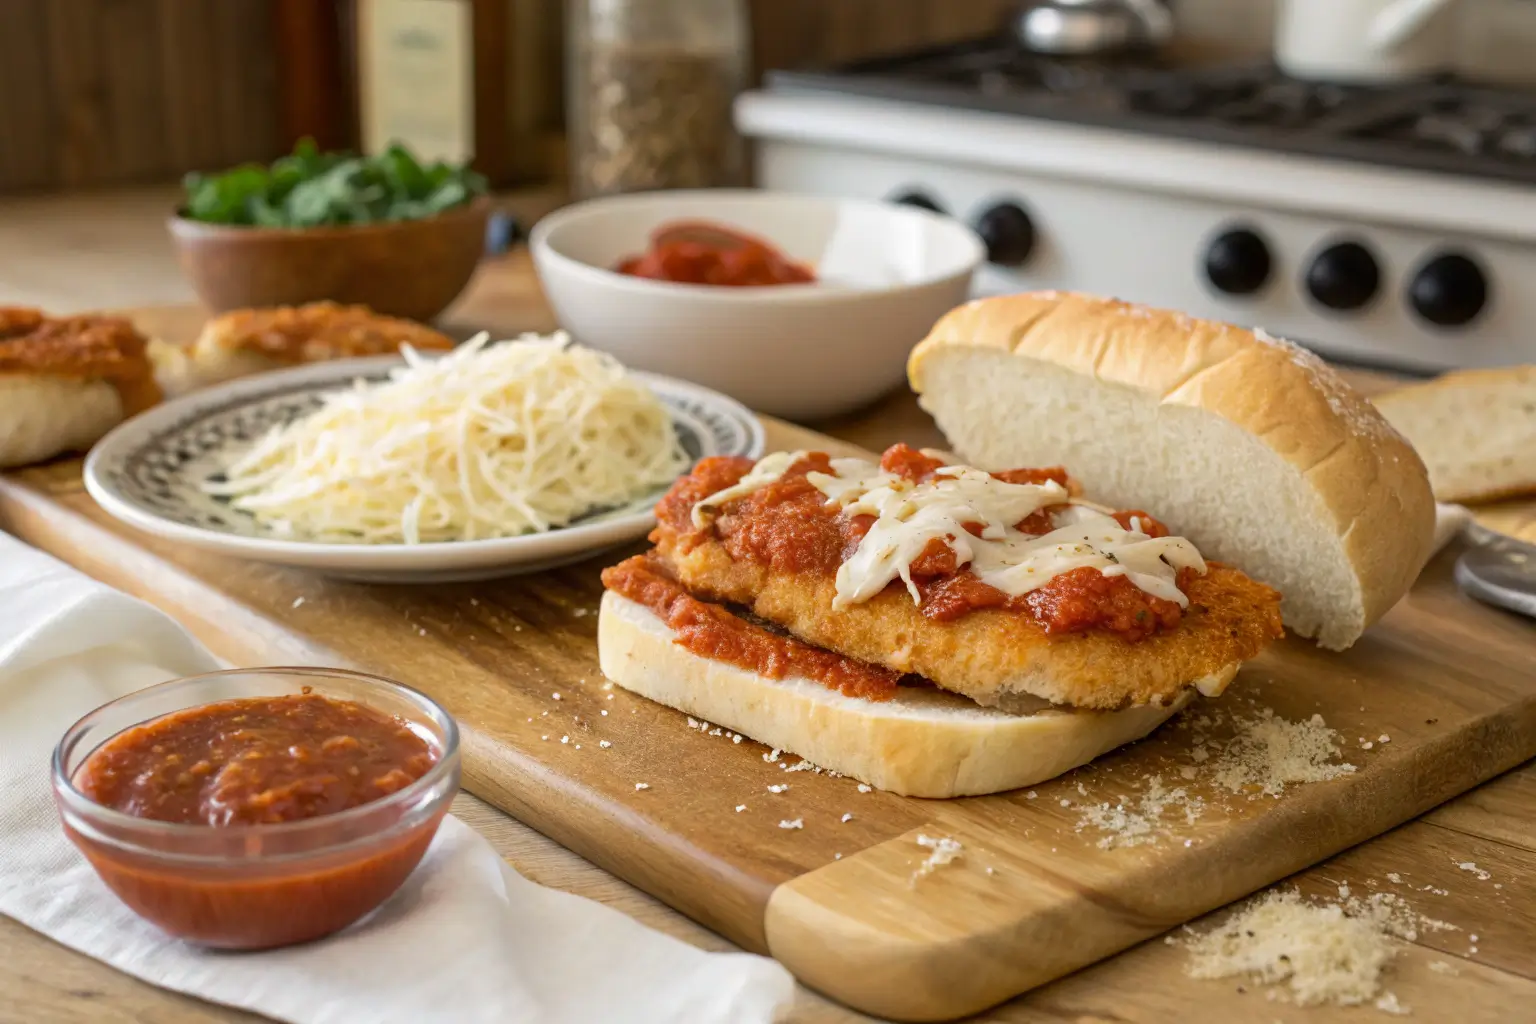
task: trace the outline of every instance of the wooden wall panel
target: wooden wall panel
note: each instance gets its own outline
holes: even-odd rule
[[[0,4],[0,192],[45,188],[63,188],[173,179],[190,168],[214,168],[275,155],[277,98],[271,0],[3,0]]]
[[[48,52],[46,11],[41,3],[8,2],[0,2],[0,188],[38,188],[59,180],[58,153],[54,144],[56,115]]]
[[[188,169],[213,169],[278,155],[290,137],[295,112],[283,109],[277,55],[281,49],[303,64],[290,30],[280,39],[277,26],[284,12],[344,34],[336,0],[0,0],[0,192],[174,179]],[[1015,0],[750,0],[756,69],[840,62],[971,36],[994,30]],[[476,0],[477,24],[498,36],[477,48],[477,59],[504,64],[500,78],[484,84],[480,106],[503,128],[497,178],[509,184],[535,183],[564,173],[561,159],[563,58],[561,0]],[[325,124],[330,146],[350,145],[352,95],[339,99]],[[326,74],[308,94],[337,97],[347,86],[327,87]],[[337,42],[321,43],[322,56],[335,53]]]
[[[271,159],[280,147],[277,117],[278,96],[273,13],[270,0],[217,0],[210,44],[220,63],[211,83],[219,96],[215,122],[202,127],[216,129],[220,143],[219,167],[247,161]],[[181,0],[185,3],[199,3],[207,0]]]
[[[224,156],[219,132],[211,127],[217,124],[218,106],[216,95],[206,84],[218,78],[219,54],[209,43],[217,13],[215,4],[189,3],[184,0],[156,0],[164,59],[161,70],[167,158],[172,167],[181,169],[215,167]]]
[[[996,32],[1019,0],[750,0],[754,45],[754,63],[759,72],[775,68],[839,63]]]

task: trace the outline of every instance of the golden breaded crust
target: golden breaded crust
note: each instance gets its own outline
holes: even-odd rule
[[[1030,694],[1060,704],[1107,710],[1170,701],[1196,681],[1213,680],[1224,686],[1242,661],[1252,658],[1281,633],[1278,594],[1229,567],[1216,565],[1188,585],[1190,607],[1177,627],[1134,643],[1106,631],[1050,635],[1028,614],[994,609],[974,611],[946,623],[924,617],[904,590],[892,587],[866,602],[834,611],[835,580],[824,575],[775,573],[753,563],[733,560],[720,542],[713,539],[674,545],[669,531],[657,531],[658,549],[681,583],[702,596],[744,606],[804,640],[856,659],[923,676],[940,687],[967,696],[982,705],[1008,707],[1010,694]]]
[[[455,343],[444,334],[413,321],[381,315],[362,305],[345,306],[332,302],[318,302],[296,307],[234,310],[209,321],[194,346],[199,354],[212,350],[253,352],[283,364],[296,364],[346,358],[393,354],[404,344],[422,350],[447,350]]]
[[[132,415],[157,403],[161,398],[147,353],[148,341],[126,318],[94,315],[49,318],[32,308],[0,307],[0,374],[56,377],[82,381],[105,380],[120,393],[125,415]]]

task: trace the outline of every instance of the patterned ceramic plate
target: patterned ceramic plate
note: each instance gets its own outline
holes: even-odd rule
[[[322,363],[250,377],[192,393],[148,411],[119,426],[93,448],[84,466],[85,485],[95,500],[112,516],[148,533],[213,552],[314,570],[330,575],[377,582],[440,582],[489,578],[533,571],[575,561],[646,535],[655,521],[650,511],[661,491],[643,496],[624,506],[594,513],[565,528],[516,537],[456,542],[374,545],[312,542],[274,535],[248,515],[203,492],[202,484],[273,426],[292,421],[318,407],[324,393],[348,386],[355,379],[381,380],[400,359],[389,357]],[[712,455],[761,456],[765,438],[759,421],[745,408],[727,397],[680,380],[635,372],[671,410],[679,440],[692,460]]]

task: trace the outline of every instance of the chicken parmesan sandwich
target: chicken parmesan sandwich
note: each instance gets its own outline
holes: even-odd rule
[[[607,570],[598,633],[604,674],[628,689],[882,788],[909,795],[943,797],[995,792],[1042,781],[1151,731],[1196,692],[1219,695],[1241,665],[1281,634],[1278,593],[1230,567],[1212,562],[1145,511],[1108,509],[1083,498],[1062,467],[987,472],[955,463],[938,453],[896,445],[877,462],[813,452],[778,452],[755,463],[744,458],[706,458],[659,502],[653,550]]]
[[[701,462],[659,502],[653,550],[607,570],[598,637],[603,672],[623,687],[886,790],[928,798],[999,792],[1045,780],[1150,732],[1197,693],[1214,697],[1287,626],[1332,648],[1347,647],[1408,590],[1431,550],[1435,511],[1422,461],[1365,400],[1311,354],[1258,332],[1079,294],[1036,293],[976,301],[947,314],[912,354],[908,377],[958,455],[894,446],[877,461],[805,451]]]

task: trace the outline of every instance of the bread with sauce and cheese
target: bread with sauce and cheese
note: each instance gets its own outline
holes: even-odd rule
[[[68,452],[84,451],[126,418],[154,404],[161,399],[146,352],[147,340],[124,318],[90,315],[50,318],[34,308],[0,308],[0,469],[43,461]]]
[[[1445,502],[1481,502],[1536,493],[1536,366],[1509,367],[1452,372],[1434,380],[1398,389],[1376,398],[1375,405],[1398,430],[1405,435],[1425,461],[1436,498]]]
[[[844,695],[818,682],[801,678],[773,679],[726,662],[702,657],[675,645],[673,632],[652,611],[609,590],[601,601],[598,634],[601,669],[607,678],[639,695],[729,729],[885,791],[923,798],[948,798],[1001,792],[1046,781],[1153,731],[1192,698],[1187,690],[1166,706],[1147,705],[1109,712],[1053,707],[1041,701],[1026,713],[984,708],[963,697],[932,687],[904,686],[894,699],[879,702]]]
[[[364,306],[316,302],[300,306],[232,310],[210,320],[192,345],[184,347],[158,343],[150,350],[162,389],[174,395],[240,377],[307,363],[393,354],[405,344],[422,351],[443,351],[454,347],[452,339],[438,331],[412,321],[381,315]]]
[[[1431,552],[1435,512],[1428,474],[1416,451],[1374,408],[1314,355],[1288,342],[1230,325],[1091,296],[1042,291],[980,300],[955,309],[939,321],[909,357],[908,379],[956,452],[979,467],[1066,463],[1088,493],[1111,505],[1149,508],[1209,557],[1230,563],[1282,592],[1285,625],[1331,649],[1347,648],[1407,592]]]
[[[910,795],[943,797],[994,792],[1048,779],[1152,730],[1199,691],[1214,697],[1281,631],[1278,594],[1230,567],[1205,562],[1194,548],[1142,511],[1113,512],[1086,500],[1062,467],[990,473],[959,465],[941,454],[895,445],[877,462],[810,452],[777,452],[760,459],[706,458],[659,502],[653,550],[605,570],[598,635],[605,676],[628,689],[885,789]]]

